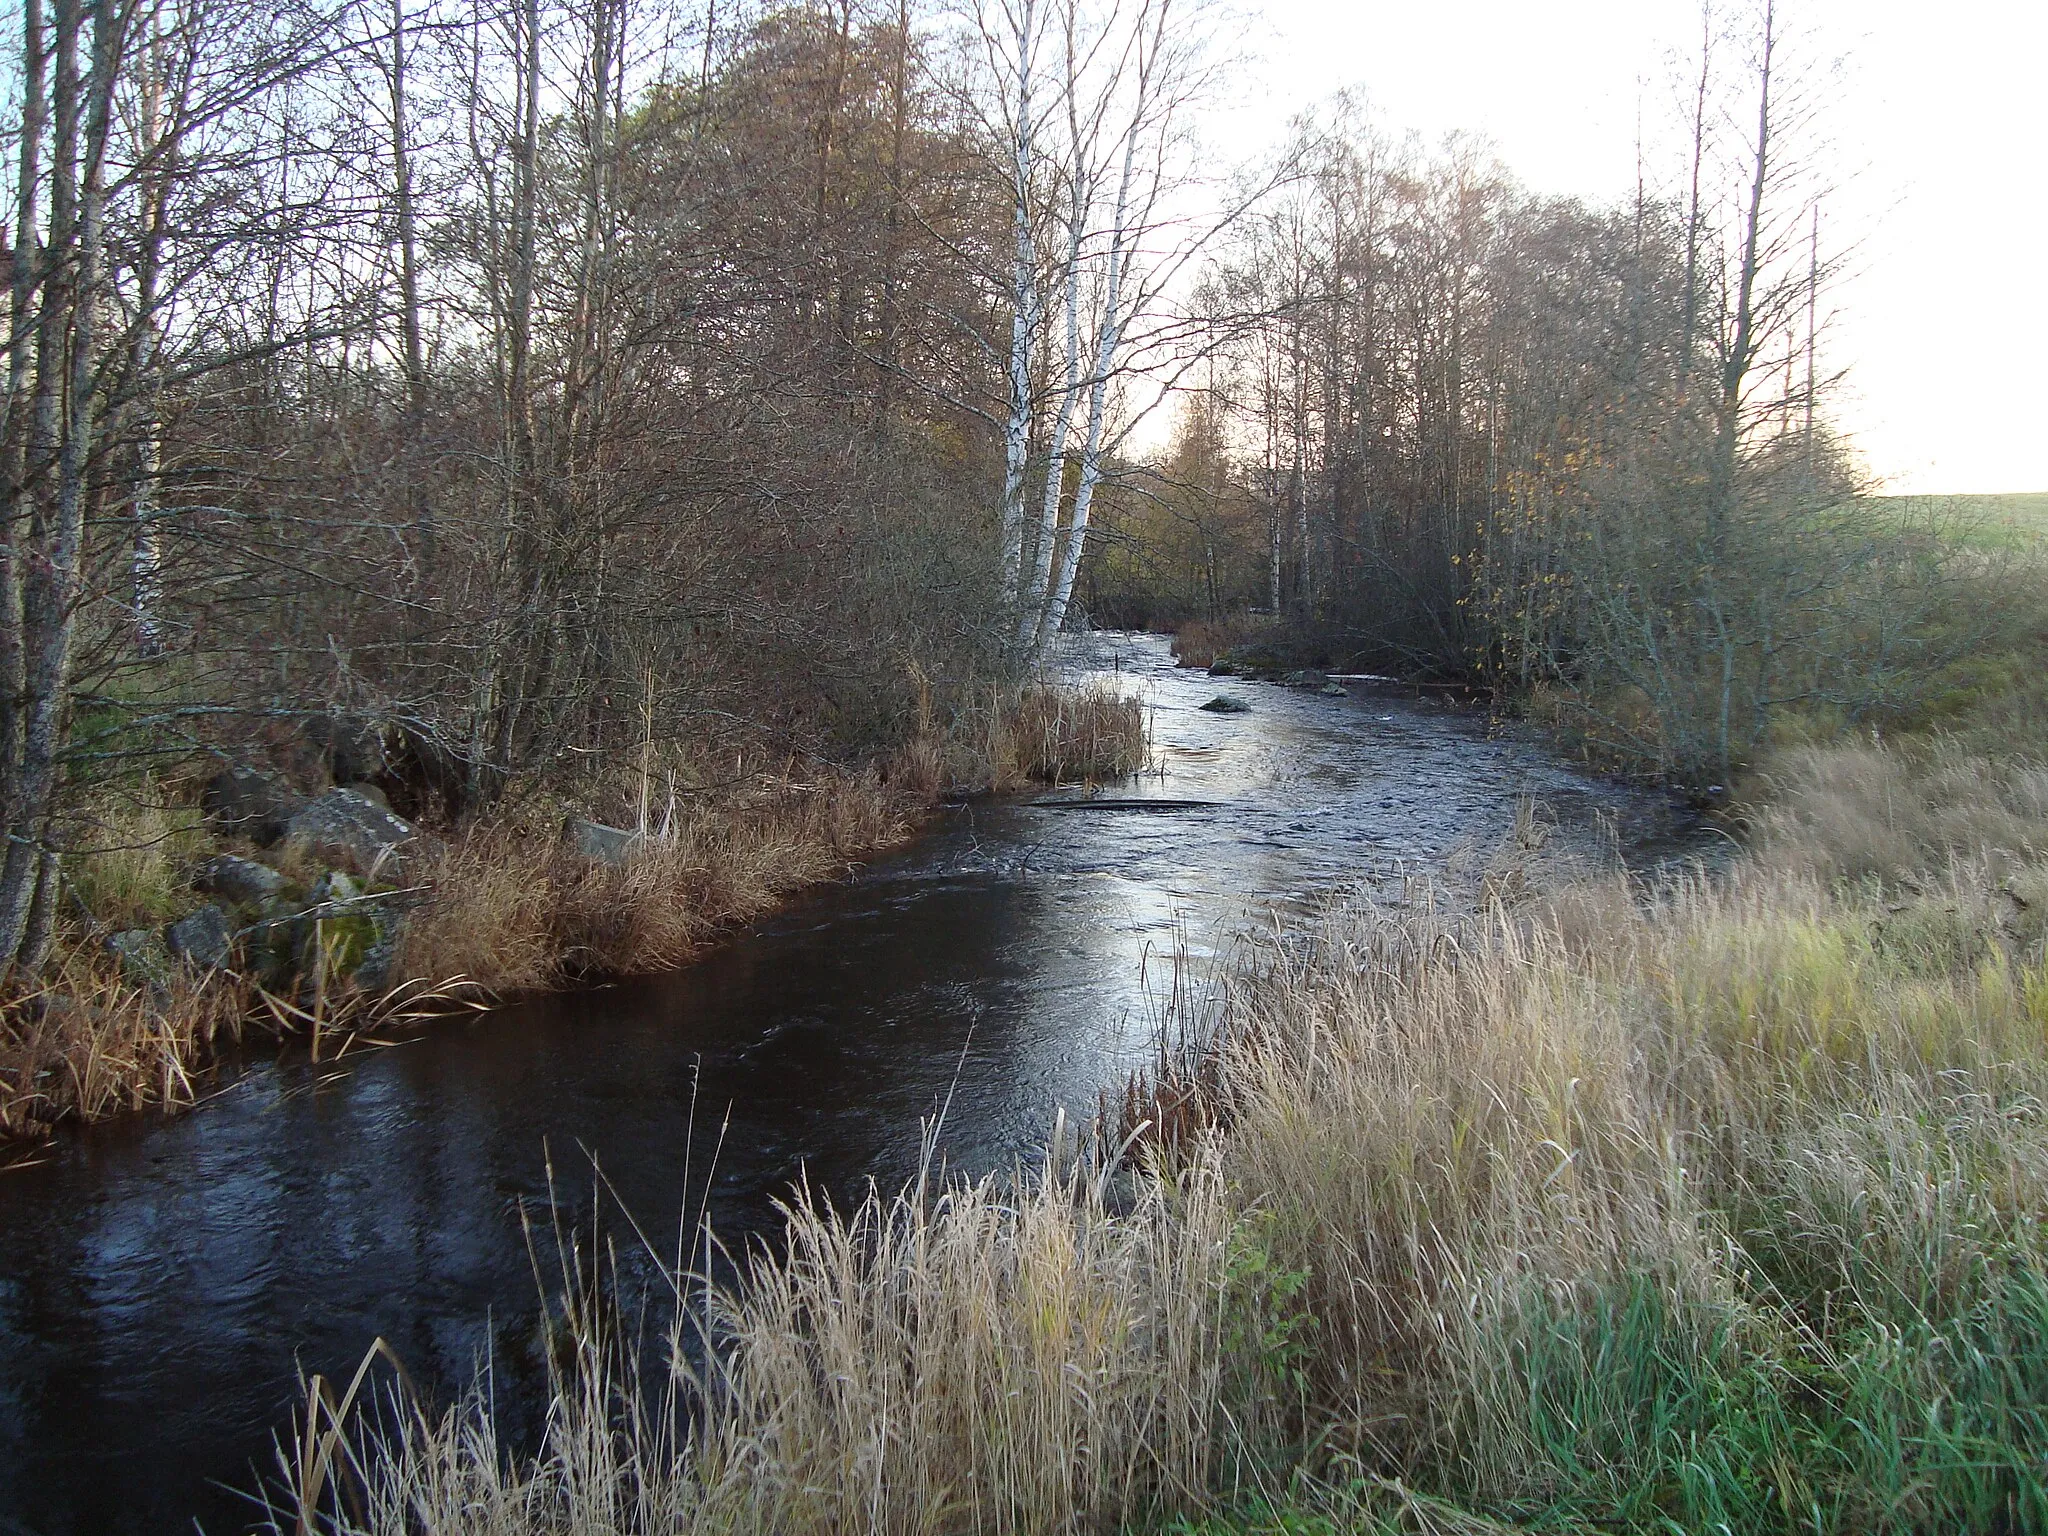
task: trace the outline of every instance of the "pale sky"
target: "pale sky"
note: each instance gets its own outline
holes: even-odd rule
[[[1853,271],[1836,292],[1838,320],[1826,341],[1832,364],[1850,373],[1837,413],[1888,490],[1906,493],[2048,491],[2048,80],[2048,0],[1781,0],[1781,10],[1847,66],[1827,109],[1837,190],[1823,209],[1830,227],[1857,236]],[[1241,39],[1254,58],[1208,136],[1234,155],[1278,140],[1291,113],[1346,86],[1361,90],[1391,129],[1481,131],[1529,189],[1612,201],[1633,189],[1639,92],[1646,119],[1667,103],[1668,55],[1698,34],[1695,0],[1263,0]]]

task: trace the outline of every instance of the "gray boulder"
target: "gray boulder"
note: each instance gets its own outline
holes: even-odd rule
[[[227,916],[218,906],[208,904],[166,927],[163,932],[164,944],[171,956],[191,967],[203,971],[210,971],[228,965],[234,945],[234,928]]]
[[[1242,699],[1233,695],[1221,694],[1198,707],[1203,711],[1222,714],[1237,714],[1249,712],[1251,706]]]
[[[309,903],[315,905],[353,903],[364,895],[364,886],[345,871],[334,870],[326,873],[314,884],[309,893]]]
[[[295,972],[303,922],[297,906],[281,896],[268,899],[260,906],[258,920],[240,934],[240,948],[243,968],[264,986],[275,989],[282,987]]]
[[[564,841],[579,854],[595,861],[614,865],[624,863],[643,840],[638,832],[616,828],[571,816],[564,823]]]
[[[1348,698],[1349,694],[1347,689],[1342,685],[1334,681],[1326,681],[1318,691],[1324,696],[1335,698]]]
[[[248,837],[259,846],[269,846],[283,835],[286,822],[305,803],[278,780],[253,768],[233,764],[212,777],[201,791],[201,806],[222,830]]]
[[[401,849],[415,837],[412,825],[352,789],[335,789],[306,804],[285,822],[283,840],[288,848],[354,866],[365,873],[395,874],[399,866]]]
[[[123,976],[130,984],[148,991],[159,1002],[168,996],[174,975],[171,957],[161,937],[154,930],[137,929],[118,932],[105,939],[106,948],[119,959]]]
[[[287,882],[284,875],[262,863],[230,855],[221,855],[202,863],[193,874],[192,883],[195,889],[240,905],[257,906],[283,892]]]
[[[374,990],[388,986],[392,959],[404,927],[404,913],[395,894],[365,892],[360,883],[341,871],[332,871],[313,887],[311,903],[292,924],[293,963],[299,975],[309,983],[324,966],[329,981]]]
[[[380,777],[389,767],[388,729],[382,722],[355,715],[314,716],[304,723],[303,733],[321,755],[336,784],[351,784]]]
[[[350,979],[354,985],[368,991],[382,991],[391,985],[393,962],[403,930],[403,914],[380,910],[376,935],[361,957]]]

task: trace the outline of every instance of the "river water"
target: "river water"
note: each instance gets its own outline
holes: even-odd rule
[[[950,1168],[978,1173],[1030,1152],[1060,1106],[1085,1116],[1100,1090],[1147,1061],[1177,952],[1199,966],[1241,939],[1348,887],[1398,891],[1401,875],[1467,865],[1508,836],[1524,796],[1542,804],[1557,847],[1615,847],[1636,864],[1681,856],[1698,838],[1674,804],[1575,773],[1530,736],[1361,682],[1343,700],[1178,672],[1159,637],[1097,635],[1073,659],[1074,670],[1110,674],[1149,700],[1157,771],[1115,791],[1122,797],[1214,803],[1171,810],[1062,810],[1009,801],[958,806],[907,849],[801,901],[682,972],[441,1023],[404,1042],[313,1065],[300,1047],[251,1062],[197,1111],[71,1132],[0,1174],[0,1533],[233,1532],[249,1524],[248,1489],[275,1470],[271,1438],[290,1422],[300,1370],[347,1376],[378,1336],[444,1401],[488,1355],[510,1417],[537,1396],[539,1291],[521,1216],[589,1222],[602,1169],[607,1226],[624,1211],[659,1239],[705,1203],[729,1246],[773,1234],[774,1200],[800,1178],[842,1196],[914,1173],[922,1122],[946,1105],[938,1139]],[[1252,705],[1244,715],[1200,711],[1222,688]]]

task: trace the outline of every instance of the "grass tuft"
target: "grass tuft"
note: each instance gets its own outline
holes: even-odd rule
[[[1139,698],[1102,687],[1075,688],[1034,685],[1025,688],[1016,707],[998,721],[990,754],[998,784],[1029,780],[1053,783],[1096,783],[1128,777],[1146,765],[1147,735],[1144,705]]]

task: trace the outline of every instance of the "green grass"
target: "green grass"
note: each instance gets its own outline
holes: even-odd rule
[[[1736,1341],[1724,1330],[1675,1316],[1656,1277],[1619,1281],[1576,1310],[1539,1297],[1507,1322],[1499,1343],[1505,1399],[1527,1412],[1520,1497],[1444,1496],[1459,1480],[1457,1468],[1424,1469],[1419,1477],[1293,1478],[1284,1493],[1254,1497],[1163,1527],[1170,1536],[1337,1536],[1341,1533],[1680,1532],[2042,1531],[2048,1521],[2048,1291],[2037,1271],[2023,1271],[1987,1285],[1960,1314],[1822,1338]]]
[[[127,783],[108,786],[80,809],[69,828],[74,853],[68,860],[68,877],[77,900],[97,921],[112,928],[152,926],[181,915],[197,903],[188,886],[188,870],[208,846],[200,812],[147,775],[136,775]]]
[[[1882,509],[1894,510],[1902,522],[1932,519],[1953,526],[1963,541],[1975,547],[2026,550],[2039,546],[2048,536],[2048,492],[1939,496],[1888,496],[1871,498]]]

